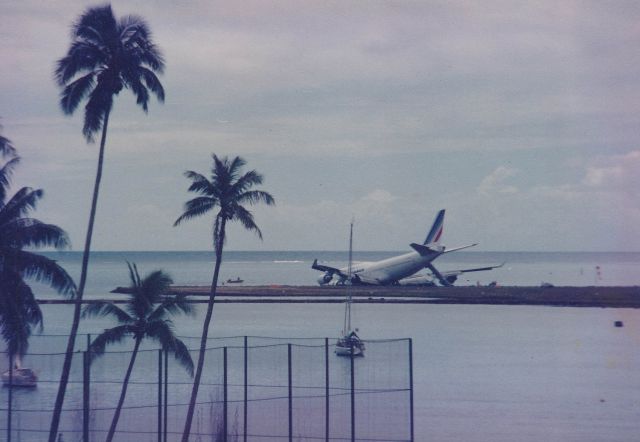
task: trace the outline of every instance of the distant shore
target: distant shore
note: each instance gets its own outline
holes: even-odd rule
[[[294,286],[282,285],[260,286],[232,286],[226,285],[218,288],[218,297],[216,302],[225,303],[343,303],[349,289],[355,303],[390,304],[461,304],[494,305],[531,305],[572,307],[640,308],[640,287],[589,286],[585,287],[527,287],[523,286],[487,287],[466,286],[442,287],[370,286],[343,287],[339,286]],[[170,293],[187,295],[193,302],[200,303],[208,302],[209,286],[173,286]],[[73,301],[52,299],[39,301],[45,304],[65,304]],[[125,288],[117,288],[111,293],[120,294],[127,293]],[[95,298],[83,302],[95,302]],[[111,295],[104,299],[113,299]]]

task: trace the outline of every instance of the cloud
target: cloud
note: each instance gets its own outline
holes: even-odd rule
[[[519,173],[519,169],[512,168],[505,166],[498,166],[493,172],[482,179],[477,189],[478,193],[485,196],[495,194],[514,194],[519,192],[519,190],[516,186],[508,184],[507,182],[510,178],[515,176]]]
[[[592,164],[586,169],[586,173],[582,182],[587,188],[608,191],[620,191],[636,195],[640,184],[640,175],[637,170],[640,170],[640,150],[634,150],[621,155],[599,156],[591,161]]]

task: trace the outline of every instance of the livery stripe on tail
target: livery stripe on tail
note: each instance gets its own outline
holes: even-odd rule
[[[430,230],[423,244],[427,245],[433,243],[437,243],[440,239],[443,232],[443,228],[445,209],[441,209],[438,213]]]

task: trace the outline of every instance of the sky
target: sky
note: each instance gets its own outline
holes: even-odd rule
[[[161,80],[167,93],[164,104],[151,100],[147,115],[136,105],[132,94],[125,90],[117,97],[109,126],[105,165],[93,242],[93,250],[211,250],[211,216],[172,227],[189,195],[186,169],[209,175],[212,155],[241,156],[265,178],[261,188],[273,194],[277,206],[251,208],[265,239],[231,225],[226,247],[231,250],[344,250],[348,247],[349,221],[355,219],[354,250],[406,250],[410,242],[422,242],[439,208],[447,209],[442,243],[451,247],[478,241],[480,251],[640,251],[640,25],[639,1],[346,1],[112,1],[115,16],[142,15],[167,61]],[[29,186],[46,190],[34,216],[65,228],[76,251],[83,248],[99,145],[86,143],[82,135],[83,107],[69,118],[59,109],[59,89],[53,79],[54,62],[66,54],[70,41],[70,25],[88,7],[103,4],[76,0],[53,2],[25,0],[0,2],[0,120],[3,135],[12,140],[22,158],[13,187]]]

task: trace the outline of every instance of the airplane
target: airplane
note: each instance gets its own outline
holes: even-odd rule
[[[445,210],[441,209],[438,213],[432,226],[423,244],[411,243],[412,252],[373,262],[353,263],[350,276],[347,268],[337,268],[318,263],[316,258],[310,268],[325,272],[318,280],[319,285],[335,284],[372,285],[435,285],[434,279],[444,286],[452,286],[461,273],[489,270],[500,267],[504,264],[478,268],[440,272],[433,266],[432,261],[443,254],[475,246],[477,243],[448,249],[439,243],[443,230]],[[424,268],[429,269],[434,277],[432,280],[427,280],[425,276],[412,276]]]

